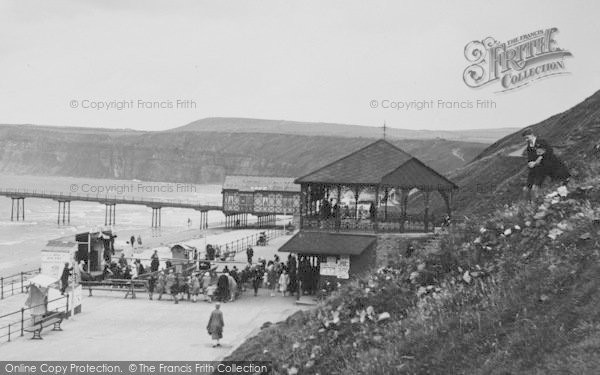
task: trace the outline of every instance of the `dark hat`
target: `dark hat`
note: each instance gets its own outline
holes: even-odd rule
[[[523,138],[524,137],[529,135],[533,135],[534,134],[531,128],[529,128],[525,129],[522,133]]]

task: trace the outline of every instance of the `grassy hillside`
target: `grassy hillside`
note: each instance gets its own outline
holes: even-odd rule
[[[431,254],[419,252],[408,260],[399,254],[385,267],[360,280],[344,286],[313,311],[298,313],[284,321],[266,328],[243,344],[225,360],[272,360],[277,374],[600,374],[600,275],[600,177],[586,180],[565,197],[552,190],[546,190],[550,195],[533,203],[520,201],[451,229],[450,233],[443,237],[441,251]]]
[[[454,198],[454,205],[457,213],[461,216],[498,208],[512,201],[526,183],[527,174],[526,159],[521,155],[525,144],[520,130],[501,139],[488,147],[470,163],[448,174],[448,177],[461,188]],[[600,156],[594,147],[600,143],[600,91],[565,112],[553,116],[531,127],[538,136],[548,141],[554,148],[557,155],[563,160],[570,170],[574,181],[580,181],[595,174],[590,167]],[[435,212],[441,212],[445,209],[440,198],[433,202]],[[409,204],[413,207],[423,207],[422,199],[418,198]]]
[[[299,135],[354,138],[359,137],[376,139],[382,137],[382,127],[339,124],[289,121],[242,118],[236,118],[218,117],[216,118],[207,118],[196,121],[184,126],[169,130],[166,132],[176,132],[180,131],[193,132],[257,133],[290,134]],[[388,137],[394,139],[432,139],[439,138],[471,142],[478,142],[490,144],[507,135],[514,132],[515,128],[482,129],[452,130],[420,130],[400,129],[388,126],[387,133]]]

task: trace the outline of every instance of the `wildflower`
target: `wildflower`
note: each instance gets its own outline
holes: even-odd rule
[[[300,343],[298,342],[294,342],[293,346],[292,347],[293,350],[295,350],[299,348],[300,348]]]
[[[384,312],[380,314],[379,315],[377,321],[379,321],[386,320],[391,318],[390,314],[388,312]]]
[[[359,314],[360,322],[363,323],[365,322],[367,313],[366,312],[365,310],[361,310]]]
[[[339,319],[340,312],[338,311],[336,311],[331,314],[333,314],[333,318],[332,322],[337,325],[338,324],[340,323],[340,317]]]
[[[465,272],[462,277],[462,278],[466,283],[470,283],[472,280],[472,279],[468,271],[465,271]]]
[[[375,312],[373,306],[368,306],[366,312],[366,313],[369,318],[369,319],[373,320]]]
[[[558,194],[562,197],[566,197],[568,193],[567,187],[565,186],[560,186],[557,190]]]
[[[505,230],[504,233],[505,236],[508,236],[512,234],[512,230],[509,228]]]
[[[563,232],[562,230],[557,228],[554,228],[549,232],[548,237],[551,238],[553,240],[555,240],[558,236],[562,234]]]
[[[298,369],[294,366],[288,369],[288,375],[297,375],[298,373]]]
[[[564,221],[560,223],[557,226],[560,230],[565,231],[571,230],[573,229],[571,224],[567,222]]]

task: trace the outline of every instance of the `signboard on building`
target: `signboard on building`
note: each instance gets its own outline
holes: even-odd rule
[[[336,257],[327,257],[327,261],[320,263],[320,275],[325,276],[333,276],[342,279],[349,279],[350,260],[348,255],[343,255],[338,258]]]
[[[41,273],[45,275],[60,279],[65,263],[69,262],[70,266],[72,266],[73,260],[73,254],[67,251],[42,251],[41,258]]]

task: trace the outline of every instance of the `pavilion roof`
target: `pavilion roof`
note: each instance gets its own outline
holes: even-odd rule
[[[355,184],[370,185],[384,185],[405,188],[417,188],[427,190],[450,190],[458,188],[454,183],[416,158],[385,140],[379,140],[295,180],[295,183],[338,184],[351,185]]]

